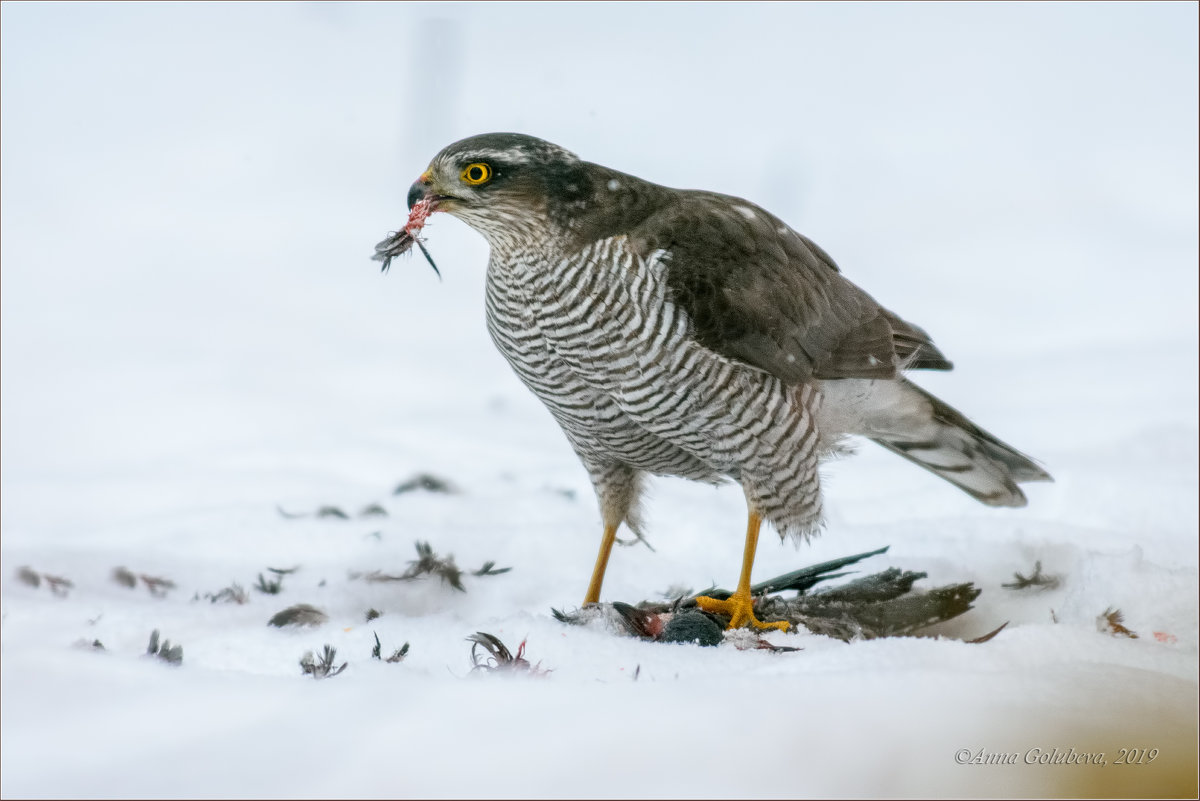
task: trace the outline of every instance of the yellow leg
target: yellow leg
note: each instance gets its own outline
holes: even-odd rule
[[[790,625],[785,621],[770,622],[766,623],[760,621],[753,615],[753,601],[750,589],[752,568],[755,556],[761,521],[761,517],[751,509],[748,525],[741,572],[736,592],[728,599],[724,601],[702,596],[696,598],[697,604],[703,610],[730,616],[729,629],[737,628],[748,623],[759,629],[774,628],[787,631]]]
[[[617,526],[605,524],[602,541],[589,586],[583,604],[584,606],[599,602],[601,587],[605,576],[606,568],[616,536]]]

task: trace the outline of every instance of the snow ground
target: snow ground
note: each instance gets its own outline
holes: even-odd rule
[[[0,792],[4,797],[463,796],[514,797],[1196,795],[1197,660],[1197,11],[1195,5],[415,5],[7,5],[0,10],[2,489],[0,560]],[[483,241],[455,220],[436,217],[426,232],[445,281],[414,258],[379,276],[370,248],[403,220],[406,186],[442,144],[485,130],[520,130],[559,142],[587,158],[670,185],[709,188],[757,200],[821,243],[873,296],[930,331],[958,367],[920,382],[1050,468],[1057,483],[1030,486],[1028,509],[990,510],[872,446],[827,468],[828,532],[798,550],[763,537],[755,577],[889,544],[892,551],[863,565],[928,571],[928,585],[971,580],[984,590],[973,611],[927,637],[843,643],[803,633],[769,636],[805,650],[788,654],[651,644],[555,623],[548,611],[579,603],[600,530],[588,481],[549,416],[518,383],[487,340],[482,318]],[[678,584],[732,583],[740,557],[743,507],[739,490],[656,480],[648,509],[653,552],[639,546],[614,553],[604,597],[634,602]],[[435,581],[370,585],[351,573],[403,571],[419,539],[471,569],[491,559],[511,573],[467,579],[464,594]],[[467,636],[482,629],[552,670],[543,679],[471,674]],[[1105,752],[1107,766],[956,764],[967,753]],[[332,618],[319,629],[276,630],[265,622],[284,605],[314,603]],[[299,656],[330,643],[350,667],[324,682],[301,676]],[[382,503],[388,518],[284,520],[277,512],[334,504],[351,512]],[[999,586],[1038,562],[1064,579],[1057,590],[1016,594]],[[423,470],[453,480],[460,495],[389,494],[398,481]],[[177,582],[164,599],[110,580],[117,565]],[[141,655],[154,628],[185,647],[178,669]],[[15,579],[23,565],[75,582],[65,598]],[[295,565],[278,597],[248,589],[263,569]],[[1118,607],[1138,640],[1098,633],[1096,616]],[[245,606],[192,600],[234,582],[251,592]],[[1113,765],[1122,747],[1160,750],[1151,765]],[[369,660],[376,633],[387,651],[412,643],[404,663]],[[1007,622],[991,643],[963,643]]]

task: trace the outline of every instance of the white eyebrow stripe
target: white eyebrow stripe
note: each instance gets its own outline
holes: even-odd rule
[[[455,160],[480,161],[494,160],[514,164],[530,164],[537,158],[543,157],[547,154],[543,152],[531,153],[529,149],[515,147],[503,149],[479,149],[452,155]],[[569,161],[575,162],[579,161],[578,157],[569,151],[559,148],[554,148],[549,151],[554,156]]]
[[[464,156],[473,161],[478,160],[482,161],[491,159],[505,161],[511,163],[528,164],[530,160],[528,153],[524,150],[516,148],[512,148],[504,150],[480,150]]]

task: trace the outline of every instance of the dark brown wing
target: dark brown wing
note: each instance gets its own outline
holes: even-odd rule
[[[892,378],[903,368],[950,369],[950,365],[923,330],[902,320],[841,275],[834,261],[817,245],[759,207],[736,198],[708,193],[681,191],[638,224],[631,239],[643,256],[664,250],[668,284],[675,302],[689,314],[697,340],[713,351],[763,369],[791,384],[815,378]]]

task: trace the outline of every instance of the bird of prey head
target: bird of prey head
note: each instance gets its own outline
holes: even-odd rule
[[[632,227],[671,199],[671,190],[600,165],[580,160],[575,154],[555,144],[527,135],[511,133],[492,133],[470,137],[451,144],[438,153],[409,190],[410,224],[406,227],[413,237],[427,214],[442,210],[460,219],[479,231],[494,249],[503,251],[585,243]],[[376,260],[388,261],[413,244],[401,232],[377,246]]]
[[[452,144],[438,153],[410,189],[407,200],[410,209],[425,201],[432,211],[443,211],[461,219],[479,231],[494,244],[501,244],[520,237],[521,229],[534,221],[542,223],[561,216],[568,206],[579,212],[591,193],[591,185],[583,164],[573,153],[546,141],[525,135],[498,133],[471,137]]]

